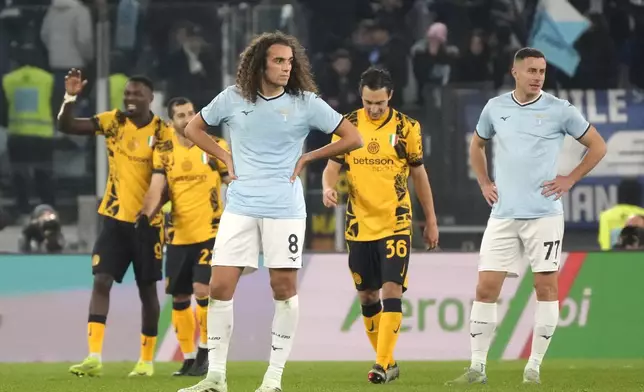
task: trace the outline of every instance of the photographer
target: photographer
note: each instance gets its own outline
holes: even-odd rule
[[[65,241],[61,231],[61,227],[58,214],[51,206],[43,204],[36,207],[33,212],[29,221],[22,231],[22,236],[19,241],[19,250],[24,253],[58,253],[62,251],[65,245]]]

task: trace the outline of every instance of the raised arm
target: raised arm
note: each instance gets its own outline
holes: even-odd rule
[[[98,129],[98,124],[93,118],[73,118],[73,108],[78,95],[87,83],[87,80],[82,80],[80,71],[75,69],[71,69],[65,79],[65,88],[66,92],[62,106],[58,115],[58,127],[60,131],[67,134],[86,135],[94,135]]]

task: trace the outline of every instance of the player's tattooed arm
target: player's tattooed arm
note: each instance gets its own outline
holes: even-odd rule
[[[80,70],[72,69],[65,78],[65,85],[66,93],[58,117],[58,127],[63,133],[72,134],[77,134],[94,135],[98,128],[95,120],[88,118],[74,118],[73,113],[74,104],[78,95],[87,83],[87,80],[82,80],[81,74]]]
[[[165,175],[162,173],[154,172],[152,176],[150,185],[144,197],[141,213],[145,215],[150,219],[156,216],[163,205],[167,200],[167,181]]]

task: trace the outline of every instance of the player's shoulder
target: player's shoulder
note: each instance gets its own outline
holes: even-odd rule
[[[121,126],[125,125],[127,119],[125,113],[118,109],[114,109],[112,110],[99,113],[94,116],[102,125],[110,124],[114,126]]]
[[[344,118],[355,126],[357,127],[359,122],[359,118],[361,114],[364,110],[365,109],[361,108],[348,113],[347,113],[343,115]]]
[[[420,125],[419,121],[412,117],[402,112],[392,108],[392,113],[394,117],[395,118],[402,122],[403,126],[410,127],[412,128],[418,125]]]
[[[547,107],[558,108],[564,108],[573,106],[568,100],[560,98],[554,95],[547,92],[543,91],[541,95],[541,100],[543,105]]]

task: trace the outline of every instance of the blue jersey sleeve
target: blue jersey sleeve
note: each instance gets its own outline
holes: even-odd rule
[[[494,131],[490,113],[491,101],[488,101],[484,107],[480,115],[478,122],[476,126],[476,132],[479,137],[483,139],[487,140],[491,139],[494,135]]]
[[[328,134],[332,133],[336,130],[343,118],[342,115],[329,106],[324,100],[317,95],[312,93],[307,97],[309,103],[308,107],[309,113],[308,120],[310,128],[316,129]]]
[[[229,112],[230,88],[227,88],[218,94],[208,105],[201,109],[200,114],[204,122],[209,126],[218,126],[226,120]]]
[[[573,105],[567,101],[564,101],[564,105],[561,116],[562,126],[563,131],[576,139],[579,139],[585,135],[590,126],[589,122],[585,119],[579,110]]]

